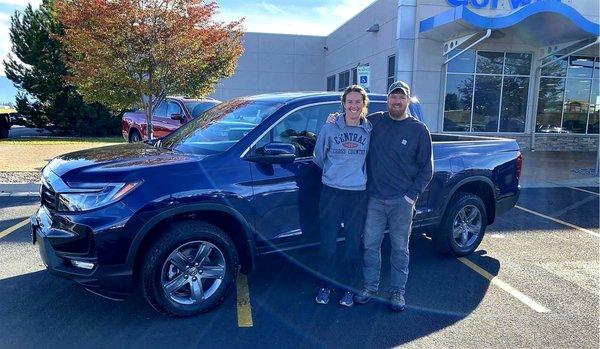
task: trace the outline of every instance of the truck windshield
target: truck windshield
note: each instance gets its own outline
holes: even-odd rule
[[[185,101],[184,104],[188,110],[190,114],[194,119],[201,115],[202,113],[220,103],[217,101],[207,101],[203,102],[195,101]]]
[[[218,105],[202,114],[198,117],[164,138],[161,143],[162,147],[186,153],[209,154],[224,152],[230,148],[265,119],[284,104],[274,102],[236,99]]]

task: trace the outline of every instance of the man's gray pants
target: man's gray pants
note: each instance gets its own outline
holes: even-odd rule
[[[380,281],[381,259],[381,246],[386,228],[389,224],[389,234],[391,242],[391,253],[390,257],[391,271],[390,291],[399,291],[404,294],[408,276],[409,254],[409,238],[411,230],[414,206],[402,198],[389,200],[385,200],[369,197],[363,240],[364,247],[363,266],[364,285],[366,289],[374,292],[378,291]]]

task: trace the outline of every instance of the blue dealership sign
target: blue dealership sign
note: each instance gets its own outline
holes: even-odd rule
[[[476,9],[488,8],[489,9],[498,9],[499,2],[503,0],[501,0],[447,0],[450,5],[455,6],[471,6]],[[504,0],[506,2],[510,3],[512,9],[516,9],[534,2],[548,1],[552,1],[561,2],[561,0]]]

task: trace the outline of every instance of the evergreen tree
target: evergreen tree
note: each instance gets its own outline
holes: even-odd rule
[[[5,61],[5,74],[19,90],[16,100],[16,108],[20,114],[30,119],[35,126],[48,129],[56,133],[74,135],[105,135],[118,134],[120,130],[120,121],[118,116],[99,103],[87,104],[73,86],[69,86],[65,81],[67,67],[63,60],[64,52],[58,38],[63,35],[62,25],[52,12],[53,0],[44,0],[37,10],[28,5],[22,13],[16,12],[11,18],[10,36],[12,44],[12,52]]]

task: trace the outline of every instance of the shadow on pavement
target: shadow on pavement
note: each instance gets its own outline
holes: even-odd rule
[[[407,287],[407,309],[401,313],[390,312],[385,303],[371,302],[365,305],[346,308],[337,304],[338,294],[334,295],[330,304],[323,306],[314,303],[314,278],[310,272],[316,261],[317,249],[298,251],[292,256],[299,264],[294,263],[280,255],[262,256],[257,269],[249,276],[250,294],[254,328],[237,328],[235,292],[228,296],[224,304],[210,313],[192,318],[172,319],[159,315],[138,297],[131,297],[123,302],[113,302],[89,293],[75,283],[52,276],[45,270],[0,280],[0,336],[3,348],[63,347],[147,347],[151,346],[191,348],[204,347],[282,347],[390,347],[410,342],[452,325],[467,316],[477,308],[487,291],[489,283],[457,260],[438,257],[432,250],[431,241],[417,235],[411,243],[411,271]],[[476,262],[493,275],[497,275],[500,265],[497,260],[482,254]],[[384,267],[382,289],[386,288],[389,269]],[[383,250],[384,262],[389,259],[389,247]],[[387,237],[383,246],[389,246]]]

